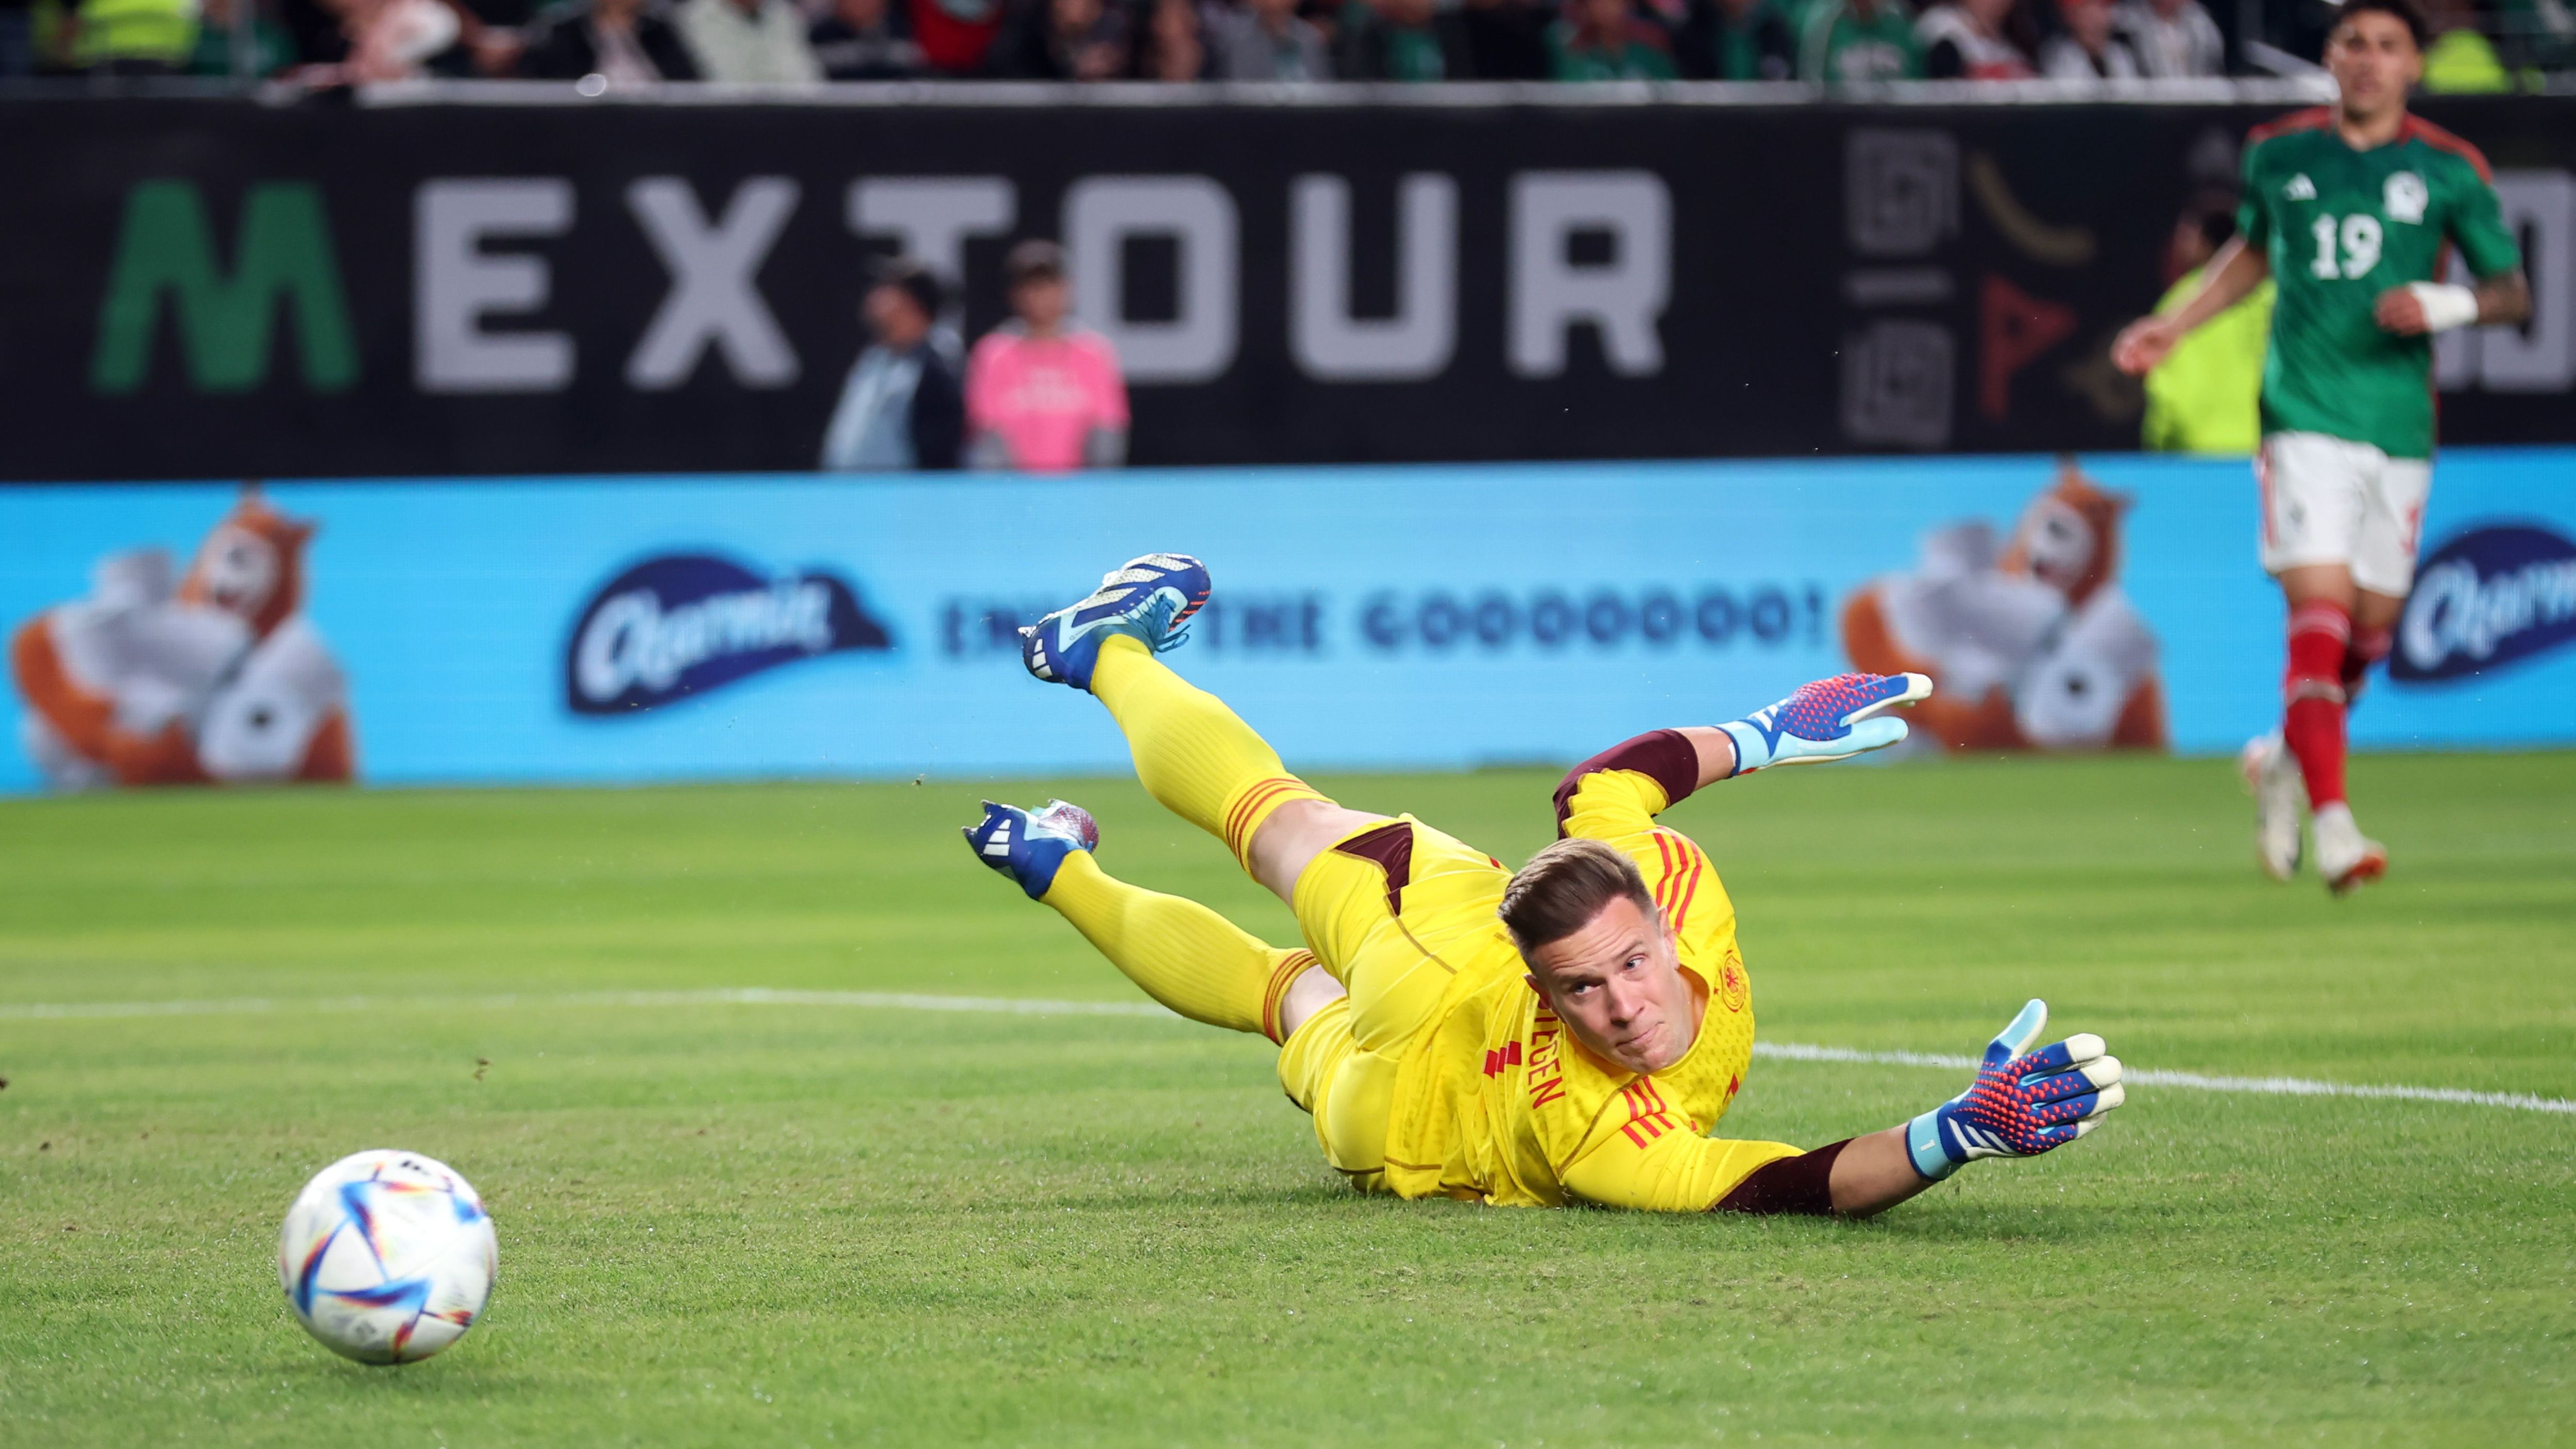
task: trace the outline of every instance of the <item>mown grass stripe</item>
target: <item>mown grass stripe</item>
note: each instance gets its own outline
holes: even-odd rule
[[[1029,998],[983,997],[870,992],[736,988],[726,989],[384,997],[351,996],[290,999],[252,998],[119,1002],[0,1004],[0,1020],[106,1018],[254,1014],[283,1011],[347,1012],[392,1007],[448,1009],[504,1009],[522,1007],[765,1005],[832,1006],[871,1009],[919,1010],[1051,1016],[1078,1015],[1166,1018],[1172,1013],[1151,1002],[1091,1002]]]
[[[1172,1018],[1170,1011],[1155,1003],[758,988],[431,997],[238,998],[158,1001],[0,1004],[0,1020],[102,1019],[244,1014],[286,1011],[344,1012],[393,1007],[475,1009],[534,1007],[780,1005],[1055,1016]],[[2126,1067],[2123,1079],[2132,1085],[2240,1094],[2405,1100],[2576,1115],[2576,1101],[2529,1094],[2391,1084],[2343,1083],[2288,1077],[2235,1077]],[[1980,1059],[1964,1055],[1868,1050],[1805,1043],[1755,1042],[1753,1055],[1778,1060],[1975,1070]]]

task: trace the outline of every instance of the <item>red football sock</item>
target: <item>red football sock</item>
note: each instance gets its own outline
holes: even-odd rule
[[[2347,708],[2355,702],[2370,669],[2388,656],[2393,644],[2393,631],[2386,629],[2367,630],[2355,627],[2345,649],[2340,670],[2340,681],[2345,691]]]
[[[2312,602],[2295,607],[2289,620],[2288,663],[2284,683],[2286,706],[2282,737],[2300,763],[2312,811],[2345,800],[2344,780],[2346,692],[2341,675],[2351,640],[2350,618],[2344,607],[2328,602]]]

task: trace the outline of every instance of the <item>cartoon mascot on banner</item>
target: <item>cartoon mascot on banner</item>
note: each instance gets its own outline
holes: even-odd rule
[[[1873,579],[1849,597],[1841,617],[1845,647],[1855,667],[1875,673],[1920,672],[1937,680],[1938,692],[1908,713],[1910,722],[1953,750],[2163,748],[2167,738],[2156,638],[2116,584],[2121,516],[2130,499],[2094,486],[2070,462],[2024,512],[2008,545],[1998,549],[1992,526],[1972,519],[1927,533],[1917,570]]]
[[[342,674],[303,613],[303,553],[315,526],[274,512],[252,488],[207,536],[185,576],[173,588],[169,555],[155,548],[113,555],[96,565],[90,597],[56,606],[21,627],[11,641],[12,674],[29,708],[23,727],[24,745],[51,785],[67,789],[115,785],[305,781],[347,782],[354,775],[354,746]]]

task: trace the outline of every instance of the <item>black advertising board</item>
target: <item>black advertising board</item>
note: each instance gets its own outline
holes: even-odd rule
[[[21,480],[808,469],[861,336],[859,305],[867,256],[903,246],[962,279],[966,336],[1001,319],[1000,255],[1029,235],[1067,242],[1085,317],[1111,333],[1132,375],[1137,463],[1224,464],[2114,449],[2136,445],[2139,394],[2103,360],[2110,333],[2158,298],[2168,236],[2189,200],[2228,177],[2244,130],[2285,108],[2234,104],[1879,105],[462,105],[265,107],[241,101],[126,100],[0,103],[0,189],[0,477]],[[2432,103],[2427,114],[2485,148],[2524,236],[2542,315],[2520,332],[2446,339],[2440,365],[2447,441],[2524,443],[2576,437],[2576,101],[2502,97]]]

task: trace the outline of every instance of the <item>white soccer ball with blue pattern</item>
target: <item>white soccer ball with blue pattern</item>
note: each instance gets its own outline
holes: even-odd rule
[[[362,1363],[387,1364],[425,1360],[461,1338],[483,1312],[497,1275],[497,1239],[476,1190],[448,1166],[417,1153],[379,1148],[351,1155],[325,1169],[308,1183],[286,1216],[279,1243],[279,1273],[288,1302],[305,1329],[335,1352]]]

